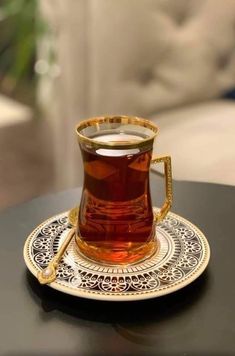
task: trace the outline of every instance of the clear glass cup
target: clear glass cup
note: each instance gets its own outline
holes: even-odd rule
[[[141,118],[126,116],[108,116],[89,119],[78,124],[76,128],[78,140],[82,154],[84,167],[84,182],[77,221],[76,242],[81,252],[89,258],[107,264],[129,264],[145,259],[154,253],[158,247],[155,224],[165,217],[172,204],[172,189],[171,160],[169,156],[152,159],[153,142],[158,132],[157,126],[150,121]],[[166,201],[158,213],[153,212],[150,192],[149,179],[150,164],[164,162],[166,183]]]

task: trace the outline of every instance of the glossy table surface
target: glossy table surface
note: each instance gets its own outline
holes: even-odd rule
[[[136,355],[235,355],[235,289],[234,282],[235,240],[234,235],[235,187],[201,183],[174,182],[174,206],[172,211],[190,220],[202,230],[208,239],[211,249],[211,258],[208,268],[195,282],[181,290],[170,295],[150,300],[134,302],[101,302],[77,298],[57,292],[46,286],[40,286],[36,279],[28,272],[25,266],[22,253],[24,242],[28,234],[40,223],[47,218],[75,206],[79,201],[81,189],[75,189],[53,195],[41,197],[9,209],[0,214],[0,237],[1,241],[0,258],[1,291],[0,296],[0,355],[56,355]],[[155,205],[160,205],[162,187],[155,176],[152,182],[152,197]]]

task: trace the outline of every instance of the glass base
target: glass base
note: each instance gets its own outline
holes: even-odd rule
[[[148,258],[159,250],[159,243],[156,238],[156,236],[147,243],[116,242],[115,243],[105,242],[99,242],[99,244],[91,242],[87,243],[78,236],[76,236],[76,242],[78,247],[82,254],[89,258],[89,259],[94,260],[99,263],[113,265],[121,265],[132,264]]]

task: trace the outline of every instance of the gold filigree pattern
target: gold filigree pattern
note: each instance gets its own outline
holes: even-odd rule
[[[162,208],[161,207],[160,211],[155,214],[155,219],[156,223],[158,223],[165,218],[170,209],[172,205],[173,199],[172,176],[172,174],[171,157],[169,156],[161,156],[163,157],[158,157],[154,158],[151,160],[151,164],[164,163],[165,182],[166,192],[166,196],[165,201]]]

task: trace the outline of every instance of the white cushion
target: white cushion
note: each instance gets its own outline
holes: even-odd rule
[[[153,117],[153,121],[158,125],[160,130],[159,135],[156,139],[154,151],[157,155],[168,154],[172,155],[173,167],[173,176],[175,179],[218,183],[235,185],[235,101],[217,100],[186,107],[158,114]]]
[[[88,95],[90,115],[110,113],[118,113],[148,116],[159,110],[192,103],[217,97],[224,91],[235,86],[235,1],[225,0],[144,0],[118,0],[112,1],[101,0],[92,2],[88,34],[89,42],[87,57],[89,66]]]
[[[227,0],[93,0],[89,1],[59,0],[40,0],[42,11],[54,34],[41,39],[38,53],[40,59],[48,61],[52,50],[56,53],[57,63],[60,67],[60,76],[51,66],[46,74],[41,75],[40,86],[41,101],[49,113],[50,123],[53,127],[52,143],[54,143],[55,161],[59,188],[82,184],[82,169],[78,169],[78,152],[74,138],[74,126],[81,118],[109,114],[128,114],[147,117],[161,110],[219,97],[223,92],[235,87],[235,0]]]
[[[17,124],[22,123],[32,118],[32,110],[28,107],[13,100],[4,96],[0,95],[0,128]]]

